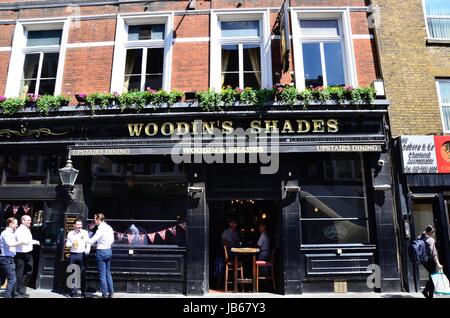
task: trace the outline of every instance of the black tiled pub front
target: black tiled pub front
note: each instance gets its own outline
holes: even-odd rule
[[[386,102],[378,100],[376,106],[353,109],[319,106],[310,110],[295,110],[279,106],[266,111],[243,108],[237,111],[207,113],[189,110],[164,112],[147,109],[138,114],[107,110],[91,115],[78,112],[60,112],[57,116],[37,117],[30,113],[25,118],[1,118],[0,123],[0,168],[3,174],[0,189],[0,209],[3,220],[11,214],[19,216],[24,213],[23,206],[29,203],[35,222],[33,233],[42,243],[42,247],[35,249],[36,269],[32,286],[64,292],[66,262],[63,257],[64,227],[65,216],[78,215],[89,224],[95,212],[103,212],[116,232],[126,234],[132,223],[146,235],[176,226],[176,236],[168,232],[164,240],[157,234],[153,243],[144,235],[143,241],[130,243],[126,236],[113,245],[112,273],[117,291],[133,292],[178,293],[193,295],[203,294],[218,286],[214,265],[220,250],[220,235],[230,215],[238,219],[244,244],[254,244],[257,223],[265,214],[276,253],[277,284],[279,293],[329,292],[340,286],[348,291],[400,291],[393,205]],[[175,142],[170,136],[172,128],[183,122],[192,128],[195,120],[211,123],[222,129],[229,127],[279,127],[279,146],[272,158],[279,157],[279,168],[275,174],[260,174],[261,163],[173,163],[170,152]],[[58,169],[64,166],[68,152],[80,173],[76,182],[74,199],[70,200],[60,184]],[[380,265],[381,272],[380,288],[369,288],[366,282],[372,264]],[[90,254],[88,275],[90,288],[97,289],[95,258]],[[179,224],[186,222],[185,231]]]

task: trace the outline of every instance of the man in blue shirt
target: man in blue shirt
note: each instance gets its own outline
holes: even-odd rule
[[[14,233],[18,225],[18,221],[12,217],[7,219],[6,224],[6,229],[1,233],[0,238],[0,246],[1,250],[0,259],[0,269],[5,275],[8,281],[5,293],[5,298],[13,298],[11,297],[20,298],[24,296],[18,295],[12,295],[16,284],[16,277],[14,257],[16,254],[16,246],[23,244],[23,242],[17,241]]]

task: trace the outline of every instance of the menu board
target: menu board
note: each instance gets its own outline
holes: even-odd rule
[[[70,252],[70,247],[66,247],[65,244],[67,236],[67,235],[70,231],[74,229],[74,224],[75,226],[76,221],[79,217],[79,215],[77,214],[67,214],[65,215],[64,224],[64,245],[63,249],[62,258],[61,260],[63,261],[69,258]]]

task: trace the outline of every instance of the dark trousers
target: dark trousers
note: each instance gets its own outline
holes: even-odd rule
[[[433,298],[434,291],[435,289],[434,284],[430,275],[436,273],[436,265],[434,259],[430,260],[426,263],[422,265],[425,267],[429,274],[429,278],[423,291],[423,293],[427,295],[427,298]]]
[[[16,285],[16,275],[14,258],[10,257],[0,256],[0,269],[1,271],[5,276],[7,280],[7,285],[5,293],[5,298],[11,298],[13,297],[14,289]]]
[[[26,293],[26,288],[33,272],[33,260],[32,251],[27,253],[17,253],[15,258],[16,270],[16,280],[17,278],[16,289],[17,293],[22,295]]]
[[[86,286],[86,279],[85,275],[86,267],[86,255],[83,253],[70,253],[69,260],[69,264],[75,264],[79,266],[80,268],[80,280],[81,294],[83,295],[85,294]],[[77,288],[72,288],[70,291],[72,295],[76,295],[77,291]]]

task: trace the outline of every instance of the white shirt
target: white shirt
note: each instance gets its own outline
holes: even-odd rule
[[[18,245],[16,248],[16,252],[19,253],[27,253],[32,251],[33,249],[33,240],[31,232],[29,228],[22,224],[22,225],[19,226],[15,232],[16,241],[20,241],[25,243],[24,244]]]
[[[8,227],[1,233],[0,242],[1,252],[1,256],[15,257],[16,253],[16,247],[11,247],[12,244],[16,243],[16,238],[13,230],[9,227]]]
[[[99,225],[96,234],[87,242],[91,245],[92,245],[97,242],[97,249],[110,249],[112,244],[114,243],[114,233],[113,229],[109,225],[104,222]]]
[[[71,248],[70,252],[75,253],[84,253],[88,254],[90,250],[90,246],[88,242],[89,238],[89,235],[87,231],[83,229],[82,229],[78,232],[74,230],[73,230],[68,233],[66,243],[66,247],[71,247]],[[77,246],[73,243],[77,240]]]

